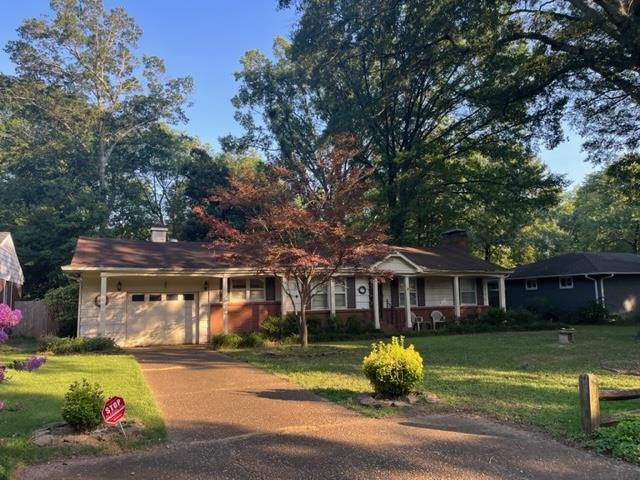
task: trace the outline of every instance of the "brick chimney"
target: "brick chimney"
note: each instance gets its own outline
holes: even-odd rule
[[[155,225],[151,227],[151,241],[157,243],[165,243],[167,240],[167,236],[168,228],[163,225]]]
[[[469,250],[469,241],[468,236],[466,230],[462,229],[452,229],[442,233],[440,247],[460,251],[468,254]]]

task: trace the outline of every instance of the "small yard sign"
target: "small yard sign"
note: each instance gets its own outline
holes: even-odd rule
[[[103,420],[109,424],[116,424],[120,422],[124,416],[125,410],[125,402],[123,398],[118,396],[112,396],[106,401],[104,406],[101,411]]]

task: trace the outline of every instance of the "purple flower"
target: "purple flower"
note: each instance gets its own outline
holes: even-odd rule
[[[6,343],[8,341],[9,337],[9,335],[3,330],[5,329],[0,327],[0,344]]]
[[[46,362],[46,357],[40,356],[31,356],[25,363],[24,371],[25,370],[31,373],[31,371],[39,368],[42,364]]]

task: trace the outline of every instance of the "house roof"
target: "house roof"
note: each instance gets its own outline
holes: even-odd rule
[[[496,265],[473,256],[463,251],[453,248],[436,248],[389,246],[390,252],[396,252],[404,256],[414,264],[426,271],[443,272],[468,272],[506,274],[510,271]]]
[[[80,237],[77,242],[76,249],[70,264],[62,268],[67,272],[92,270],[129,269],[166,270],[218,270],[253,267],[250,252],[228,251],[217,248],[212,248],[211,244],[204,242],[156,242],[102,238]],[[444,248],[425,248],[388,246],[388,256],[401,255],[424,271],[444,272],[505,274],[509,271],[460,251]]]
[[[598,253],[577,252],[564,254],[534,263],[521,266],[515,269],[508,279],[535,278],[579,275],[620,274],[640,274],[640,255],[625,253],[618,253],[606,252]]]

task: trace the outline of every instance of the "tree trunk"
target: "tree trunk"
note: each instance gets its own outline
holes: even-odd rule
[[[305,348],[308,347],[308,327],[306,319],[306,306],[303,302],[301,309],[299,324],[300,342],[301,347]]]

